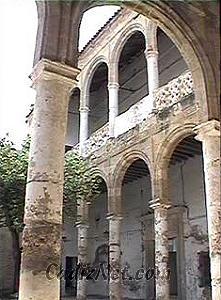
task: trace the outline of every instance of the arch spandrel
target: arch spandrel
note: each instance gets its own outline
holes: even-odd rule
[[[196,100],[201,106],[202,116],[201,114],[202,122],[212,118],[219,119],[219,109],[220,105],[219,96],[219,74],[218,51],[214,51],[219,48],[219,31],[217,27],[219,14],[218,7],[218,3],[191,3],[170,1],[166,2],[160,1],[156,2],[152,1],[136,1],[133,3],[129,1],[96,1],[75,1],[70,4],[69,11],[72,22],[70,22],[71,28],[67,28],[67,20],[62,19],[58,26],[62,35],[66,32],[67,39],[62,40],[62,36],[57,39],[52,38],[57,34],[55,28],[53,28],[53,14],[48,13],[53,5],[54,1],[43,3],[45,1],[37,1],[38,6],[42,2],[41,6],[38,10],[40,20],[38,30],[37,43],[34,64],[42,58],[46,58],[77,66],[78,28],[84,11],[95,6],[112,4],[121,6],[125,6],[144,15],[155,22],[171,38],[178,48],[188,65],[193,77]],[[205,27],[207,30],[200,30]]]

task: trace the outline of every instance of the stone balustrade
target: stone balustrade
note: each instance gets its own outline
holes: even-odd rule
[[[186,72],[182,74],[165,85],[157,89],[154,93],[154,95],[155,109],[159,111],[172,106],[178,103],[190,95],[193,94],[193,83],[192,76],[190,71],[186,71]]]
[[[138,124],[149,117],[152,112],[153,108],[153,102],[150,95],[147,95],[142,99],[138,102],[129,108],[125,113],[118,115],[115,119],[115,128],[114,133],[115,131],[115,137],[116,137],[124,133],[133,128]]]
[[[90,138],[85,141],[85,153],[86,155],[92,153],[101,147],[105,144],[109,137],[109,123],[106,123],[105,125],[100,128],[89,137]]]
[[[138,102],[129,108],[126,112],[119,115],[115,118],[114,134],[115,138],[135,127],[137,125],[150,118],[154,111],[156,114],[168,109],[173,108],[177,105],[179,110],[179,106],[182,102],[184,100],[193,94],[193,82],[191,72],[187,71],[165,85],[157,89],[154,93],[153,98],[150,94],[146,96]],[[92,134],[89,138],[85,143],[85,155],[87,156],[97,150],[101,147],[105,145],[109,137],[108,122],[105,125]],[[79,149],[79,145],[74,147],[75,150]]]

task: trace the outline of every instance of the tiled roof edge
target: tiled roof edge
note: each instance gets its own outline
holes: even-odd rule
[[[87,43],[83,48],[80,52],[79,50],[79,55],[81,55],[89,46],[100,34],[100,33],[104,31],[104,30],[108,25],[114,21],[119,17],[120,13],[123,9],[124,8],[119,8],[113,15],[112,17],[108,19],[106,23],[99,29]]]

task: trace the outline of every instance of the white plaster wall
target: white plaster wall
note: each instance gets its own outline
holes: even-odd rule
[[[186,292],[186,299],[193,300],[210,299],[209,288],[203,288],[199,287],[199,251],[208,251],[208,239],[207,224],[205,202],[202,157],[198,155],[193,158],[188,159],[185,163],[177,164],[170,168],[170,184],[172,201],[174,205],[185,206],[185,212],[183,216],[183,221],[184,229],[183,236],[185,257],[180,257],[181,262],[186,271],[185,279],[186,283],[185,294]]]
[[[141,217],[147,213],[148,207],[148,203],[151,198],[151,192],[150,181],[146,176],[140,179],[128,184],[124,185],[123,190],[123,217],[121,238],[122,248],[122,261],[123,267],[128,266],[129,268],[129,272],[132,277],[135,277],[136,271],[140,269],[146,267],[145,255],[145,248],[144,241],[145,239],[143,225]],[[134,280],[125,281],[123,287],[123,296],[132,299],[146,299],[146,281],[145,279],[137,281],[133,279]]]
[[[107,214],[107,193],[104,193],[98,197],[91,205],[89,215],[90,222],[89,237],[89,261],[92,265],[96,266],[100,263],[104,261],[108,264],[108,254],[101,254],[97,256],[95,255],[97,250],[100,246],[108,245],[108,233],[109,231],[108,222],[106,218]],[[88,286],[88,295],[101,296],[108,296],[108,280],[104,280],[100,274],[97,280],[93,281],[89,281]],[[107,274],[107,269],[105,268],[106,276]]]

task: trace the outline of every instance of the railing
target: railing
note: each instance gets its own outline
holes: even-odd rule
[[[156,110],[162,110],[166,108],[170,107],[178,103],[183,99],[192,94],[193,94],[193,83],[192,76],[190,71],[187,71],[171,81],[167,84],[163,86],[156,90],[154,94],[154,98],[155,106]]]
[[[95,151],[101,147],[101,146],[105,145],[107,140],[108,140],[109,136],[109,123],[107,123],[102,127],[100,128],[89,137],[90,138],[86,140],[84,145],[85,149],[85,153],[91,153]]]
[[[115,122],[115,127],[114,129],[115,133],[115,137],[116,137],[126,132],[131,129],[144,120],[147,119],[152,112],[153,106],[153,101],[152,96],[148,95],[129,108],[126,112],[121,114],[116,117]]]
[[[129,108],[126,112],[121,114],[116,117],[115,122],[115,137],[116,137],[128,131],[145,120],[150,118],[151,114],[153,114],[153,104],[154,106],[154,112],[157,114],[178,104],[182,103],[182,101],[188,98],[193,92],[193,82],[191,73],[187,71],[178,77],[174,79],[167,84],[159,88],[155,91],[153,96],[149,95],[145,97],[141,100]],[[92,134],[89,138],[85,143],[84,150],[84,155],[87,156],[97,150],[101,147],[104,146],[109,138],[108,123],[105,124],[105,125]],[[73,148],[78,150],[79,145]]]

